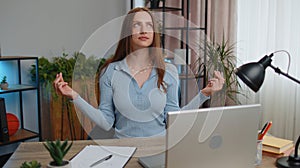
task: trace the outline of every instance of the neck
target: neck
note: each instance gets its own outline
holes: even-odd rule
[[[138,50],[133,52],[129,55],[126,57],[127,63],[130,66],[137,67],[141,67],[146,66],[150,64],[152,64],[152,60],[149,55],[149,51],[148,49],[144,49],[142,50]]]

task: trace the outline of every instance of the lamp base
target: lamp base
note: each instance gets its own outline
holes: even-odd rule
[[[279,168],[300,168],[300,157],[294,157],[294,155],[291,155],[287,157],[282,157],[277,159],[276,162],[276,166]]]

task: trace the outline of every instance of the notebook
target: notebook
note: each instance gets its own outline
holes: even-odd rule
[[[136,147],[111,146],[109,146],[89,145],[87,146],[86,146],[71,160],[72,168],[83,168],[87,167],[100,168],[123,168],[135,151]]]
[[[167,151],[158,155],[141,157],[138,160],[141,165],[146,168],[164,168],[180,168],[184,167],[195,168],[203,167],[218,168],[230,168],[234,167],[253,168],[255,162],[257,134],[260,109],[260,104],[254,104],[252,105],[245,105],[207,108],[173,112],[169,112],[167,116],[168,120],[167,125],[166,143]]]

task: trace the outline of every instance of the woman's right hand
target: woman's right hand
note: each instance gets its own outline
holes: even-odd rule
[[[214,78],[210,79],[209,78],[209,82],[207,86],[201,90],[202,94],[204,94],[206,96],[210,96],[216,92],[221,90],[223,87],[225,80],[222,75],[219,71],[214,71]]]
[[[57,94],[62,94],[60,95],[67,96],[68,98],[75,99],[78,95],[78,93],[77,93],[69,86],[67,82],[65,82],[63,78],[62,73],[58,73],[60,74],[57,74],[55,79],[53,83],[53,85]]]

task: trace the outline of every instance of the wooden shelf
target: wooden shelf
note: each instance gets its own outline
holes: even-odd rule
[[[171,7],[164,7],[166,8],[160,7],[156,7],[158,8],[148,8],[152,11],[156,11],[161,12],[166,11],[164,12],[177,11],[181,11],[182,9],[181,8]]]
[[[19,129],[15,134],[9,137],[9,141],[5,142],[0,142],[0,146],[3,145],[5,145],[21,141],[27,140],[33,138],[39,137],[39,135],[38,134],[28,130],[24,129]]]
[[[196,76],[192,74],[186,74],[188,75],[184,74],[179,74],[179,79],[196,79]]]
[[[20,91],[30,90],[34,90],[38,88],[37,87],[33,85],[22,85],[16,84],[14,85],[9,85],[9,88],[6,90],[1,90],[0,88],[0,94],[5,93]]]
[[[16,60],[31,59],[37,59],[37,57],[29,56],[0,56],[0,60]]]
[[[168,30],[203,30],[204,32],[205,28],[201,27],[166,27],[163,29]]]
[[[9,137],[9,141],[5,142],[0,142],[0,146],[4,146],[12,144],[16,144],[20,142],[37,138],[38,138],[40,141],[41,137],[40,109],[39,84],[38,82],[39,80],[38,76],[36,76],[36,82],[32,84],[28,83],[23,83],[22,80],[22,73],[24,70],[22,66],[23,61],[26,60],[33,61],[35,65],[35,67],[38,67],[38,57],[30,56],[1,56],[0,58],[1,64],[2,62],[5,64],[10,61],[12,61],[18,66],[13,68],[18,72],[17,77],[18,77],[14,83],[9,83],[8,89],[6,90],[1,90],[0,88],[0,97],[4,96],[9,93],[17,93],[17,94],[13,96],[18,98],[15,99],[20,103],[11,102],[7,104],[10,106],[15,106],[15,105],[19,106],[19,111],[16,112],[20,121],[21,125],[21,128],[13,135]],[[37,114],[37,122],[35,126],[36,130],[32,130],[28,128],[24,128],[24,122],[25,124],[24,118],[26,111],[24,111],[24,106],[26,105],[23,96],[23,92],[25,91],[35,91],[36,98],[36,102],[33,106],[37,105],[37,108],[34,115]],[[36,74],[38,74],[38,68],[35,68]],[[33,105],[31,103],[30,106],[31,106]],[[10,63],[7,64],[10,65]],[[8,73],[10,72],[5,72]]]

